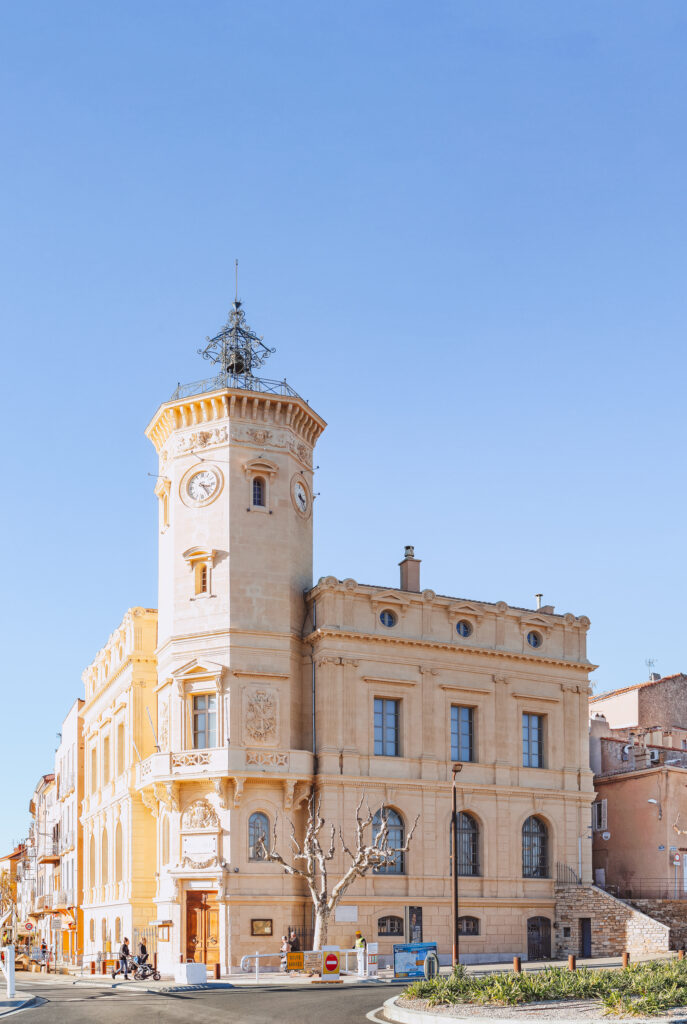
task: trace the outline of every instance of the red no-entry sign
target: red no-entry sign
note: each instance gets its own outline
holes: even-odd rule
[[[328,972],[333,973],[337,970],[338,966],[338,956],[334,954],[328,953],[325,959],[325,966]]]

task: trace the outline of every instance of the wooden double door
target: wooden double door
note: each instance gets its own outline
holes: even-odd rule
[[[220,955],[219,928],[219,910],[216,891],[188,891],[186,895],[186,961],[202,962],[209,966],[219,963]]]

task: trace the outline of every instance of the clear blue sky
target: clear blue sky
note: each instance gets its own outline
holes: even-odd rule
[[[130,605],[156,605],[156,460],[142,429],[176,385],[208,374],[195,349],[223,323],[233,292],[233,257],[238,256],[248,321],[277,351],[265,371],[288,380],[330,423],[318,451],[315,572],[395,586],[403,544],[415,543],[424,585],[446,594],[531,606],[537,590],[560,611],[588,615],[597,689],[645,679],[648,656],[664,674],[685,668],[685,428],[687,7],[681,2],[506,0],[297,2],[29,2],[4,5],[0,17],[3,435],[2,744],[1,848],[25,833],[31,786],[51,765],[60,721],[81,689],[81,673]]]

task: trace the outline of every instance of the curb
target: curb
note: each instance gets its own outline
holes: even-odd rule
[[[37,996],[32,996],[15,1005],[5,1010],[0,1011],[0,1018],[5,1017],[37,1004],[39,997]]]
[[[382,1006],[368,1013],[365,1017],[374,1024],[481,1024],[487,1024],[488,1018],[465,1017],[449,1014],[439,1014],[405,1008],[397,1005],[398,996],[386,1000]],[[546,1024],[546,1021],[555,1021],[555,1024],[579,1024],[579,1018],[547,1018],[542,1015],[541,1024]],[[598,1017],[586,1019],[586,1024],[602,1024],[608,1020],[601,1010]],[[667,1024],[669,1018],[663,1017],[658,1017],[655,1024]],[[498,1024],[508,1024],[504,1017],[503,1022],[499,1019]]]
[[[234,989],[238,987],[227,982],[204,983],[188,985],[172,985],[161,988],[147,988],[138,990],[153,994],[165,994],[173,992],[213,991],[223,989]]]

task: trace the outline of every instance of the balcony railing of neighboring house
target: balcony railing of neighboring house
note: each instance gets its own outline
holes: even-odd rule
[[[59,778],[58,796],[60,800],[63,798],[74,789],[75,783],[75,773],[72,772],[63,774]]]
[[[71,830],[61,834],[59,841],[59,852],[62,854],[71,849],[74,845],[74,832]]]
[[[576,871],[568,865],[557,861],[556,866],[556,885],[561,886],[577,886],[582,884],[580,879]]]
[[[72,890],[63,889],[53,893],[52,902],[53,909],[66,909],[74,905],[74,895]]]
[[[599,887],[623,900],[630,901],[644,899],[687,900],[687,882],[683,874],[682,865],[678,865],[677,877],[640,877],[629,880],[605,884]]]
[[[38,849],[38,861],[55,861],[59,859],[60,853],[60,848],[59,840],[56,839],[52,840],[45,840]]]
[[[47,908],[50,897],[45,895],[41,895],[36,898],[36,907],[37,911],[42,911]]]

